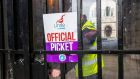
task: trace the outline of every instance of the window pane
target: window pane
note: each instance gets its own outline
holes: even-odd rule
[[[103,50],[107,50],[118,49],[118,27],[117,25],[118,21],[117,23],[118,19],[117,6],[118,6],[117,4],[117,0],[101,0],[101,32],[102,44],[102,48]],[[118,55],[102,55],[104,56],[104,60],[105,66],[104,65],[102,76],[103,74],[103,79],[118,79]]]
[[[47,1],[48,5],[48,13],[54,13],[59,12],[59,0],[47,0],[48,2]]]
[[[118,79],[118,55],[104,55],[104,61],[105,65],[103,69],[102,76],[103,74],[103,79]]]
[[[118,49],[118,40],[117,42],[118,38],[118,29],[117,22],[118,24],[117,20],[118,21],[117,5],[118,7],[117,2],[117,0],[102,0],[101,3],[101,15],[102,13],[101,20],[101,24],[102,22],[101,27],[102,42],[102,48],[105,49]]]
[[[71,12],[72,10],[72,1],[74,0],[64,0],[64,6],[63,4],[64,12]],[[76,8],[76,7],[75,6],[75,8]]]
[[[96,21],[96,0],[83,0],[82,4],[83,2],[82,12],[83,10],[82,14],[83,12],[81,19],[82,30],[83,40],[83,50],[89,50],[87,49],[92,50],[96,50],[97,49],[97,45],[93,45],[95,44],[97,40],[96,37],[97,37],[96,32],[97,28],[96,30],[97,27],[96,24],[97,26]]]
[[[107,6],[106,9],[106,16],[109,16],[110,14],[110,7]]]

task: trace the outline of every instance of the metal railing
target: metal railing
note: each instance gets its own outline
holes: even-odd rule
[[[82,74],[80,74],[82,71],[82,63],[81,65],[82,61],[82,58],[79,56],[86,54],[95,54],[99,55],[106,54],[114,54],[118,55],[119,59],[118,57],[118,68],[119,66],[118,71],[118,79],[124,79],[124,73],[123,60],[123,56],[126,54],[140,54],[140,50],[104,50],[90,51],[86,50],[72,51],[53,51],[39,50],[35,50],[32,52],[35,52],[39,54],[40,52],[45,55],[43,56],[46,57],[46,54],[51,54],[49,53],[54,54],[78,54],[79,58],[77,59],[79,60],[78,65],[79,65],[78,69],[79,75],[79,79],[82,79]],[[13,54],[17,54],[25,52],[26,51],[20,50],[6,50],[0,49],[0,53],[6,54],[7,53]],[[102,72],[102,70],[101,66],[99,66],[100,65],[102,64],[98,63],[98,69],[98,76],[102,76],[103,75],[99,75],[103,73],[99,73],[100,72]],[[45,68],[44,69],[44,73],[48,74],[47,73],[49,72],[45,71],[45,70],[49,70],[47,64],[49,63],[45,62],[45,66],[44,66]],[[65,79],[65,74],[61,74],[61,79]],[[45,75],[46,76],[43,78],[48,79],[50,78],[48,77],[49,75]],[[98,60],[97,62],[101,62],[102,61],[98,61],[100,60],[99,57],[97,58]],[[102,77],[97,77],[100,79],[102,79]],[[63,73],[65,70],[62,70]],[[46,59],[43,60],[46,61]],[[29,64],[32,62],[28,63]],[[30,71],[31,73],[31,70]]]
[[[120,50],[100,50],[102,49],[101,40],[101,0],[96,0],[97,2],[97,23],[98,37],[99,39],[97,40],[98,44],[98,50],[96,51],[81,50],[77,51],[47,51],[47,53],[56,54],[78,54],[79,58],[78,66],[79,74],[79,79],[82,79],[82,55],[87,54],[97,54],[98,64],[98,79],[102,79],[102,75],[101,60],[101,55],[104,54],[114,54],[118,55],[118,78],[120,79],[124,79],[124,75],[123,60],[123,56],[126,54],[140,54],[140,50],[122,50],[123,48],[123,26],[122,7],[122,0],[118,0],[118,8],[120,9],[118,13],[118,19],[119,17],[118,26],[118,44],[119,42],[118,46]],[[26,4],[22,7],[19,8],[26,8],[24,9],[30,12],[26,12],[28,16],[27,20],[29,20],[29,24],[28,22],[27,25],[28,27],[28,23],[30,27],[27,29],[30,31],[29,36],[29,48],[30,47],[29,51],[27,50],[8,50],[9,46],[8,47],[9,43],[8,38],[12,39],[9,37],[8,36],[8,28],[11,24],[9,23],[14,23],[12,18],[14,15],[12,11],[14,12],[13,7],[12,10],[13,11],[7,10],[7,8],[13,6],[13,0],[3,0],[1,1],[1,5],[5,10],[2,9],[2,15],[6,14],[8,14],[8,13],[12,15],[12,17],[8,17],[5,15],[2,19],[6,18],[5,19],[5,20],[9,19],[13,22],[8,22],[3,26],[4,38],[5,42],[4,43],[5,49],[0,49],[0,53],[2,53],[2,60],[5,65],[5,55],[8,54],[12,54],[12,56],[14,56],[16,54],[21,54],[25,55],[24,58],[25,58],[25,62],[26,66],[25,67],[25,71],[26,73],[24,78],[27,79],[32,79],[32,76],[35,76],[30,74],[32,73],[31,63],[33,63],[29,60],[27,59],[31,59],[31,55],[29,55],[33,52],[39,53],[42,52],[46,57],[46,51],[44,50],[33,50],[33,11],[32,0],[26,0],[25,2],[29,4]],[[82,0],[77,0],[78,2],[77,6],[78,20],[78,26],[80,26],[80,16],[82,13]],[[47,74],[49,73],[45,71],[48,70],[47,61],[45,64],[43,73]],[[6,70],[4,70],[5,69],[4,67],[6,66],[3,66],[3,75],[3,79],[5,79],[5,74]],[[66,72],[65,71],[65,69],[63,69],[65,65],[63,63],[62,65],[62,73]],[[62,74],[61,77],[61,79],[65,79],[65,74]],[[49,79],[48,75],[43,75],[45,76],[44,79]],[[80,37],[78,38],[81,38],[81,30],[79,30],[79,33],[78,33]],[[7,5],[6,1],[10,4]],[[15,18],[15,24],[17,20]],[[26,24],[26,23],[22,22],[25,24]],[[15,26],[13,25],[12,25],[13,27]],[[15,42],[17,41],[15,40],[14,40]],[[14,45],[14,44],[15,43],[11,44]],[[18,5],[14,6],[15,7]],[[81,44],[83,43],[78,43]],[[24,46],[27,47],[28,47],[28,46]],[[24,53],[27,52],[26,54]],[[78,29],[80,29],[79,27]],[[79,41],[81,41],[80,39]],[[15,57],[11,57],[13,58]],[[11,59],[13,60],[15,59]],[[13,72],[15,73],[15,71]],[[13,74],[15,75],[17,74]],[[2,4],[3,3],[5,4]],[[15,11],[16,12],[16,9]],[[14,65],[14,62],[13,63]]]

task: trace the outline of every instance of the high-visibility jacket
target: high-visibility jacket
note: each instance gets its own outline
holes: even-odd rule
[[[82,64],[83,76],[89,76],[95,74],[97,74],[98,70],[97,61],[97,54],[85,54],[82,59]],[[82,26],[82,30],[86,29],[87,28],[91,30],[95,30],[95,28],[92,22],[88,21]],[[95,40],[92,45],[93,46],[96,48],[97,47],[97,43],[96,40]],[[76,66],[76,76],[78,76],[78,63]],[[103,59],[102,58],[102,68],[104,65]]]

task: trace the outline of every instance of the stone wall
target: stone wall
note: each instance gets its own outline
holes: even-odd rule
[[[124,44],[124,49],[130,49],[135,50],[140,49],[140,0],[122,0],[124,1],[123,4],[123,23],[124,33],[123,31],[124,37],[124,42],[123,46]],[[130,55],[130,58],[136,60],[140,60],[140,55]]]
[[[140,35],[139,37],[140,33],[140,1],[138,0],[122,0],[124,1],[123,4],[123,21],[124,33],[123,31],[124,35],[124,48],[127,49],[139,49],[140,47]]]

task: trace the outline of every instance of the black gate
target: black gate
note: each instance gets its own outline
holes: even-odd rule
[[[49,67],[47,62],[39,63],[34,62],[34,57],[37,55],[43,55],[45,59],[46,54],[44,43],[44,39],[43,32],[39,29],[43,29],[43,24],[42,17],[41,17],[43,13],[49,13],[48,7],[47,2],[48,4],[48,0],[1,0],[0,3],[0,79],[49,79],[48,71]],[[79,79],[82,79],[82,68],[82,58],[81,58],[83,54],[98,54],[98,79],[102,79],[101,56],[103,54],[116,54],[118,57],[118,79],[124,79],[124,72],[123,57],[127,54],[140,54],[140,50],[123,50],[123,30],[124,32],[123,25],[124,18],[123,15],[123,10],[125,7],[121,6],[125,3],[123,1],[127,2],[127,0],[118,0],[119,9],[118,12],[118,19],[119,17],[118,26],[118,49],[120,50],[102,50],[101,37],[101,0],[97,0],[97,19],[98,41],[98,50],[96,51],[90,51],[82,50],[82,49],[78,51],[68,51],[67,54],[78,54],[79,58],[78,66],[79,74]],[[79,22],[78,26],[80,26],[80,19],[82,8],[82,0],[77,0],[78,24]],[[65,64],[62,64],[61,66],[62,76],[61,74],[61,79],[65,79]],[[37,43],[33,44],[35,43],[32,42],[37,40],[33,38],[37,36],[39,36]],[[60,9],[63,11],[63,0],[59,0],[62,1]],[[55,54],[59,51],[46,51],[49,53],[55,53]],[[32,34],[35,32],[32,30],[36,30],[40,32],[37,34]],[[61,51],[62,55],[63,54],[67,52]],[[37,28],[37,26],[41,26],[42,28]],[[79,29],[79,34],[81,34],[80,31]],[[78,37],[81,38],[81,36]],[[39,45],[36,44],[40,43],[39,44]],[[37,29],[34,28],[36,27]]]

